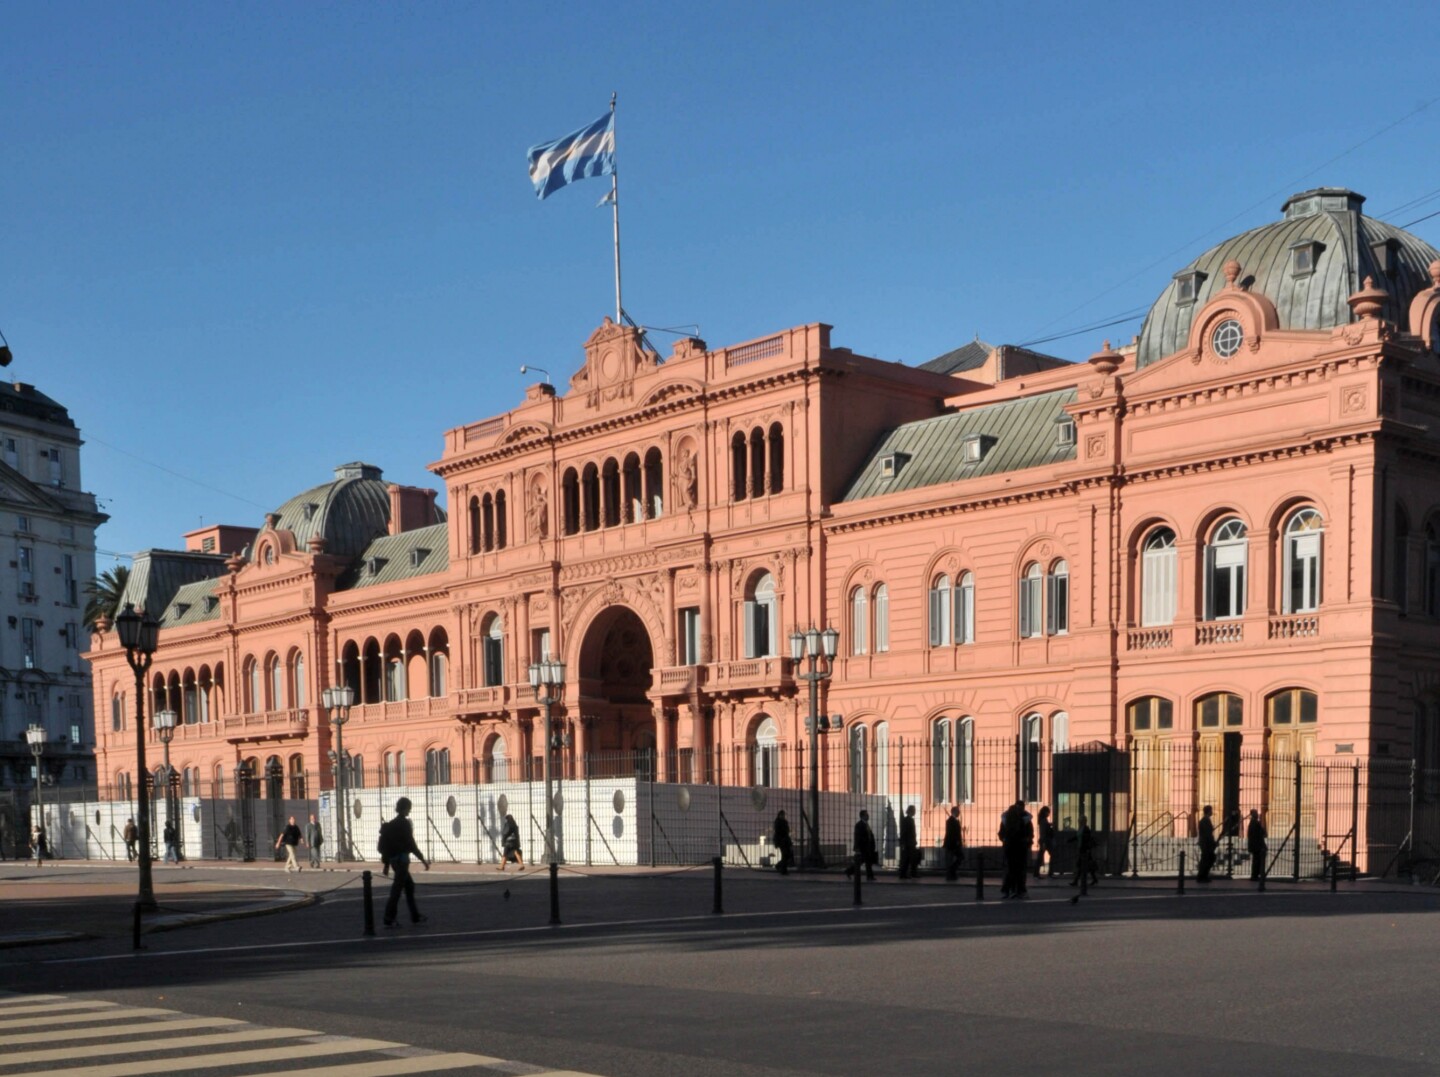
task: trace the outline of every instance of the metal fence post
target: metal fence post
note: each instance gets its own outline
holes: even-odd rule
[[[1186,858],[1185,851],[1181,850],[1178,855],[1177,893],[1181,894],[1185,894],[1185,862]]]
[[[975,885],[975,900],[978,902],[984,901],[984,890],[985,862],[983,852],[977,852],[976,884]]]
[[[374,910],[373,903],[372,872],[366,868],[362,874],[363,935],[373,937],[375,934]]]
[[[1292,881],[1298,882],[1300,878],[1301,836],[1303,766],[1302,758],[1297,752],[1295,760],[1294,795],[1295,829],[1295,843],[1292,852]]]
[[[1352,849],[1351,862],[1350,880],[1353,884],[1357,878],[1359,853],[1358,834],[1358,824],[1360,785],[1360,766],[1358,760],[1352,766],[1352,812],[1350,844]]]
[[[1131,858],[1132,862],[1131,879],[1138,879],[1138,855],[1139,817],[1137,809],[1138,771],[1138,765],[1140,748],[1138,744],[1132,746],[1131,753],[1131,767],[1132,771],[1129,795],[1131,823]]]
[[[712,913],[718,915],[723,914],[722,885],[723,857],[717,855],[713,860],[713,904]]]

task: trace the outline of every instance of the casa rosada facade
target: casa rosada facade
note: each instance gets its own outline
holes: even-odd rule
[[[565,386],[533,385],[512,411],[448,431],[434,473],[444,482],[447,516],[431,491],[388,485],[372,465],[347,465],[252,528],[209,528],[187,536],[187,550],[140,554],[125,598],[162,620],[145,705],[180,712],[170,757],[188,790],[223,790],[239,765],[301,797],[334,787],[334,732],[320,693],[343,681],[357,690],[343,738],[356,784],[492,780],[544,750],[528,665],[547,654],[563,660],[561,772],[596,753],[651,753],[657,780],[796,783],[762,761],[805,740],[809,698],[787,645],[792,630],[834,625],[841,640],[821,712],[842,716],[851,790],[884,792],[887,752],[901,739],[944,754],[990,738],[1055,746],[1239,740],[1246,749],[1311,757],[1412,758],[1436,768],[1440,662],[1440,254],[1417,238],[1362,214],[1358,194],[1325,188],[1291,198],[1282,219],[1222,243],[1172,277],[1133,344],[1073,364],[1015,347],[971,345],[914,368],[834,347],[828,325],[810,324],[723,349],[683,338],[663,360],[630,328],[605,321],[584,344],[584,362]],[[91,645],[101,778],[127,796],[135,777],[134,676],[112,630]],[[925,814],[965,798],[962,756],[929,789]],[[717,775],[714,762],[740,756],[752,762]]]

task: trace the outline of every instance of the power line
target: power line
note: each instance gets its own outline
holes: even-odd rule
[[[129,458],[196,486],[255,507],[263,511],[269,511],[268,507],[241,496],[219,488],[144,458],[107,442],[87,432],[86,440],[102,446]]]

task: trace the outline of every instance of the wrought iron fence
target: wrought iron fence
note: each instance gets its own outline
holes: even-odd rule
[[[858,813],[867,811],[883,866],[899,860],[903,817],[913,809],[922,865],[938,866],[945,819],[957,807],[970,868],[980,854],[999,865],[999,815],[1019,799],[1034,813],[1047,806],[1055,829],[1053,870],[1073,871],[1082,815],[1096,836],[1096,864],[1104,874],[1172,874],[1183,850],[1192,864],[1200,815],[1209,804],[1220,844],[1218,872],[1249,874],[1253,863],[1245,837],[1249,813],[1256,810],[1268,830],[1266,868],[1272,877],[1316,878],[1335,857],[1346,869],[1378,874],[1411,873],[1429,878],[1440,872],[1440,772],[1419,771],[1407,760],[1291,757],[1241,748],[1239,740],[1138,742],[1123,748],[1105,745],[1057,746],[1016,740],[963,739],[858,743],[823,737],[813,763],[805,746],[764,745],[720,751],[558,753],[553,765],[557,855],[569,863],[597,865],[688,865],[720,856],[730,865],[768,868],[777,861],[773,827],[779,810],[787,814],[798,858],[817,849],[830,864],[849,856]],[[374,859],[378,828],[401,795],[411,798],[416,839],[428,857],[441,861],[498,864],[505,816],[516,819],[526,862],[543,858],[545,825],[543,759],[477,762],[453,775],[448,765],[358,767],[347,771],[344,808],[338,802],[331,775],[178,787],[151,798],[150,832],[157,857],[167,816],[176,821],[183,856],[267,860],[290,816],[303,826],[314,813],[326,835],[325,858]],[[124,860],[123,830],[137,806],[107,789],[59,787],[45,793],[46,828],[54,855]],[[25,835],[13,833],[7,855],[19,851]]]

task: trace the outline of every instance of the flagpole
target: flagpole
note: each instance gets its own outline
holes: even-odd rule
[[[621,289],[620,234],[618,202],[618,147],[615,143],[615,131],[616,93],[612,92],[612,96],[610,105],[612,118],[612,151],[615,155],[615,167],[611,170],[612,186],[611,197],[614,243],[615,302],[616,310],[615,321],[617,325],[622,323],[623,313]]]

